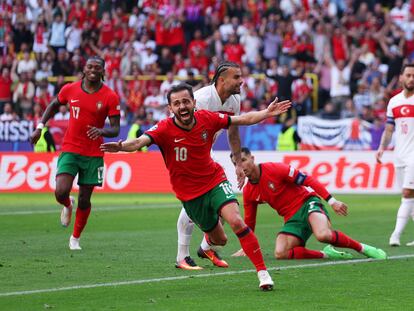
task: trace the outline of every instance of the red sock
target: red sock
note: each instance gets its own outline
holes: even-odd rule
[[[352,239],[343,233],[339,231],[332,231],[332,239],[330,243],[331,245],[344,248],[349,248],[353,249],[358,252],[361,252],[362,248],[362,245],[358,242]]]
[[[307,259],[324,258],[324,254],[320,251],[307,249],[307,248],[298,246],[293,248],[289,250],[288,255],[288,259]]]
[[[239,240],[242,248],[247,256],[255,266],[257,271],[266,270],[266,268],[260,247],[257,239],[253,231],[248,227],[246,227],[235,234],[239,237]]]
[[[76,216],[73,233],[73,237],[78,238],[79,238],[83,230],[87,223],[88,218],[91,210],[91,207],[87,208],[89,209],[83,209],[77,208],[76,212]]]

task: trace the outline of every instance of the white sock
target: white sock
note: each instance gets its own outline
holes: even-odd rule
[[[411,199],[402,198],[401,200],[401,204],[399,209],[397,215],[396,223],[394,231],[392,234],[392,236],[399,239],[408,221],[413,209],[414,209],[414,199],[409,198]]]
[[[179,262],[186,257],[190,255],[189,250],[194,224],[188,216],[183,207],[178,218],[177,223],[178,244],[177,253],[177,262]]]
[[[216,252],[219,252],[223,247],[224,246],[218,245],[212,245],[208,243],[206,237],[206,233],[204,233],[203,238],[200,244],[200,247],[205,251],[212,249],[213,250]],[[219,218],[221,223],[224,224],[224,219],[221,217]]]

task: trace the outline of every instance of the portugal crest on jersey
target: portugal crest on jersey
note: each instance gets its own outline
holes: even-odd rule
[[[103,106],[103,105],[102,101],[98,101],[96,104],[97,110],[100,110]]]
[[[208,136],[208,134],[206,130],[204,130],[201,135],[201,139],[202,138],[204,142],[207,142]]]
[[[277,190],[276,189],[275,186],[273,182],[269,181],[268,183],[268,187],[273,191]]]

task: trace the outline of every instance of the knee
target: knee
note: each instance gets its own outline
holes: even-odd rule
[[[58,202],[62,204],[69,196],[70,192],[67,191],[63,189],[57,188],[56,187],[55,193],[55,197],[57,201]]]
[[[184,211],[183,213],[184,209],[180,214],[177,221],[177,228],[186,228],[190,226],[194,226],[194,224],[189,217]]]
[[[235,217],[229,221],[228,222],[230,226],[231,227],[233,232],[237,232],[245,228],[246,226],[246,225],[241,217],[239,216],[240,217]]]
[[[274,253],[274,255],[277,260],[288,259],[288,251],[283,249],[284,250],[280,249],[276,249]]]
[[[324,243],[328,243],[331,242],[332,238],[332,232],[330,229],[326,228],[327,229],[317,230],[314,232],[315,238],[319,241]]]

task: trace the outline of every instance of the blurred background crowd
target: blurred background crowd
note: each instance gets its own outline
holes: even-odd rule
[[[151,0],[128,1],[112,0],[0,0],[0,121],[6,121],[22,119],[38,121],[45,108],[65,83],[81,79],[86,57],[98,54],[106,60],[105,82],[118,93],[121,103],[123,124],[129,124],[137,120],[142,124],[152,124],[168,115],[166,94],[172,85],[185,80],[197,89],[208,84],[217,65],[225,59],[241,65],[244,82],[241,95],[242,101],[241,111],[246,112],[263,108],[275,97],[292,99],[294,109],[285,118],[294,120],[301,115],[316,115],[326,119],[355,117],[380,126],[384,123],[387,100],[399,90],[398,75],[404,62],[412,62],[414,57],[414,5],[410,1],[294,0]],[[70,115],[63,105],[54,119],[67,119]],[[284,122],[276,119],[267,122]]]

